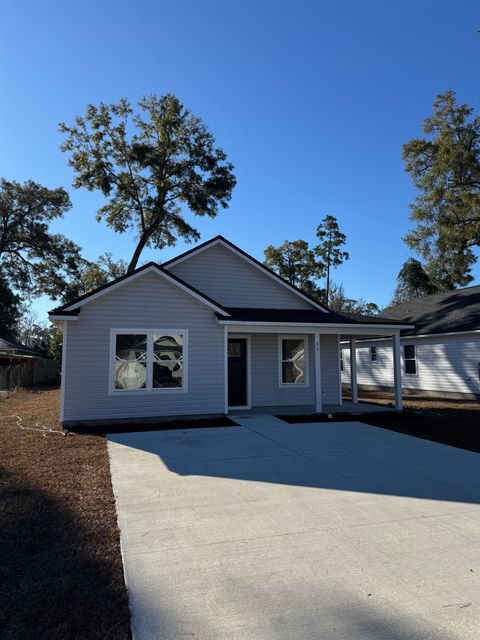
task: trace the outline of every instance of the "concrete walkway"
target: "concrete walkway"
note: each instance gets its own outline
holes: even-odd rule
[[[117,506],[126,579],[129,592],[134,640],[334,640],[478,640],[480,633],[480,455],[354,422],[289,425],[270,416],[239,417],[242,426],[114,435],[109,437],[112,479]]]

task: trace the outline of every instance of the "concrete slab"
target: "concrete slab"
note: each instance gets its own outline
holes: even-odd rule
[[[271,416],[244,416],[239,427],[123,434],[108,437],[111,468],[132,617],[134,640],[165,640],[181,638],[245,640],[401,640],[468,640],[480,637],[480,455],[356,423],[289,425]]]

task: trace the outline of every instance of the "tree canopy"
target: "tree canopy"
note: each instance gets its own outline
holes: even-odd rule
[[[316,293],[318,289],[315,281],[323,275],[323,265],[316,260],[314,250],[310,249],[307,242],[303,240],[290,241],[286,241],[277,247],[270,245],[264,250],[265,259],[264,264],[273,270],[285,279],[291,284],[301,289],[311,295]]]
[[[71,280],[67,289],[63,297],[64,301],[68,302],[101,286],[125,274],[128,266],[126,261],[122,259],[115,261],[110,252],[107,252],[99,257],[97,261],[84,261],[79,265],[78,272],[75,278]]]
[[[222,149],[216,147],[213,136],[199,118],[191,114],[175,96],[168,94],[160,97],[154,95],[141,99],[136,113],[127,99],[123,99],[117,104],[88,105],[85,116],[76,118],[73,125],[61,124],[60,129],[67,137],[61,148],[70,154],[69,163],[75,174],[73,186],[100,190],[107,200],[97,213],[97,220],[103,220],[116,232],[123,233],[129,230],[136,234],[136,246],[128,266],[128,272],[135,270],[144,247],[162,248],[174,244],[179,236],[188,241],[199,240],[199,231],[188,222],[185,215],[187,210],[198,216],[215,217],[220,208],[227,208],[236,181],[231,164]]]
[[[29,180],[22,184],[2,178],[0,182],[0,274],[13,292],[15,290],[31,295],[46,294],[56,299],[65,289],[68,280],[75,271],[80,258],[79,247],[63,235],[50,232],[49,226],[52,221],[64,215],[71,207],[70,198],[63,188],[49,189]]]
[[[480,246],[480,116],[475,116],[472,108],[465,104],[458,104],[453,90],[436,97],[433,108],[433,115],[424,121],[423,130],[425,138],[412,140],[403,146],[403,157],[407,170],[419,192],[411,208],[411,219],[417,225],[405,238],[408,245],[425,260],[425,269],[431,280],[441,288],[448,289],[466,285],[472,280],[471,269],[476,260],[473,248]]]
[[[337,219],[331,215],[327,215],[317,227],[316,233],[319,243],[315,248],[315,253],[320,259],[324,266],[326,278],[325,297],[325,302],[328,306],[330,295],[330,281],[331,269],[339,266],[345,261],[349,259],[349,254],[343,248],[346,242],[346,235],[340,232]]]
[[[422,266],[421,262],[414,258],[409,258],[404,263],[397,277],[397,285],[393,296],[392,303],[395,304],[402,301],[425,296],[436,292],[438,288],[431,280],[429,276]]]

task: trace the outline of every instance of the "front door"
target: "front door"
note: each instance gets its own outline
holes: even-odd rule
[[[228,403],[230,407],[240,407],[247,406],[248,402],[247,395],[247,338],[228,338]]]

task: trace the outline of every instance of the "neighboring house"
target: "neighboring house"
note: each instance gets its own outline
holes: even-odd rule
[[[218,236],[161,265],[151,262],[131,273],[52,311],[49,318],[63,328],[61,419],[66,424],[154,418],[165,416],[226,414],[233,409],[296,407],[317,411],[342,404],[339,343],[342,336],[382,336],[391,338],[397,346],[393,358],[400,373],[399,331],[407,325],[393,321],[356,321],[332,312],[284,280],[227,240]],[[399,376],[397,408],[402,406]]]
[[[50,383],[58,381],[59,363],[53,359],[43,357],[41,353],[23,344],[12,338],[6,337],[0,337],[0,391],[5,391],[21,387],[31,388],[39,384]]]
[[[405,394],[470,399],[480,398],[480,285],[406,301],[386,310],[379,318],[411,323],[416,328],[401,330],[401,352],[402,386]],[[356,345],[356,364],[358,388],[362,390],[386,390],[393,387],[393,372],[391,364],[391,347],[384,339],[358,341]],[[350,385],[351,368],[350,344],[346,342],[342,344],[343,364],[342,382]]]

